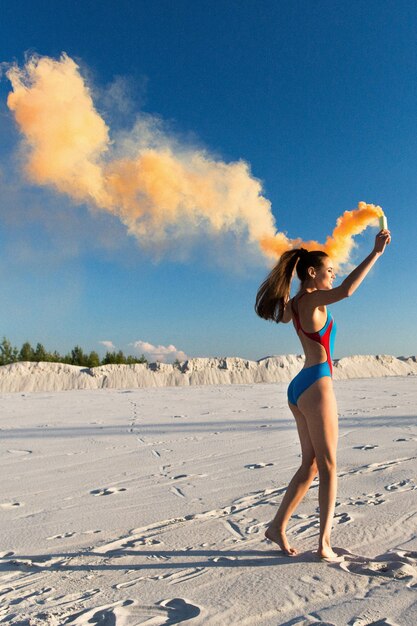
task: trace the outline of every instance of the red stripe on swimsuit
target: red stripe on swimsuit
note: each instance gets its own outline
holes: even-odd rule
[[[305,331],[301,326],[299,317],[293,305],[293,301],[291,301],[291,306],[294,317],[297,332],[298,334],[300,330],[309,338],[323,346],[326,352],[327,358],[327,362],[329,366],[331,374],[333,373],[330,342],[333,325],[333,319],[327,310],[327,317],[326,322],[322,329],[313,333]],[[300,300],[307,292],[297,299]]]

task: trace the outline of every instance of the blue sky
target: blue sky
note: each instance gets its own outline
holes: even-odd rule
[[[129,130],[140,111],[159,116],[167,128],[184,143],[202,146],[226,162],[244,159],[263,184],[264,195],[270,200],[278,228],[291,236],[324,241],[343,211],[355,208],[359,200],[381,205],[388,216],[393,242],[354,297],[331,307],[339,326],[335,358],[351,354],[415,354],[416,271],[417,113],[417,4],[405,1],[331,2],[181,1],[45,1],[38,3],[3,1],[0,34],[2,61],[22,64],[28,51],[57,58],[64,51],[79,64],[94,92],[96,104],[112,130]],[[0,182],[2,189],[0,244],[3,252],[0,270],[1,333],[19,345],[26,340],[65,352],[77,344],[104,353],[103,341],[109,341],[126,352],[135,353],[134,343],[140,340],[158,346],[172,345],[189,356],[239,356],[255,359],[272,354],[301,353],[300,343],[291,326],[270,324],[256,317],[253,307],[256,290],[268,271],[263,259],[235,242],[210,240],[194,247],[185,259],[174,249],[158,260],[143,249],[116,218],[73,203],[64,195],[30,184],[20,171],[19,134],[5,101],[11,85],[3,74],[0,84]],[[369,229],[356,238],[355,264],[371,251],[375,230]],[[108,99],[112,84],[124,85],[125,100],[121,104]]]

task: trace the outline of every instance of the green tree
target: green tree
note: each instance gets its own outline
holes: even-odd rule
[[[122,350],[119,350],[116,354],[116,358],[115,363],[118,364],[126,364],[126,358]]]
[[[102,361],[103,366],[104,365],[111,364],[115,362],[116,354],[117,353],[113,352],[107,351]]]
[[[24,342],[19,353],[19,361],[34,361],[35,359],[35,355],[34,350],[29,342]]]
[[[18,361],[18,356],[19,352],[17,348],[11,345],[10,341],[5,337],[3,337],[3,340],[0,345],[0,365],[4,365]]]
[[[65,362],[65,357],[62,357],[56,350],[51,354],[49,355],[51,363],[52,362],[61,362],[59,363]]]
[[[61,358],[60,362],[68,364],[72,364],[72,357],[71,353],[67,353],[62,357]]]
[[[99,355],[93,350],[87,355],[80,346],[76,345],[70,352],[63,356],[58,351],[48,352],[42,344],[38,342],[34,350],[30,342],[24,342],[20,350],[12,345],[10,341],[5,336],[0,344],[0,366],[18,361],[57,362],[77,365],[83,367],[97,367],[103,364],[149,364],[143,353],[140,357],[130,355],[125,356],[122,350],[110,352],[106,352],[105,357],[100,361]]]
[[[126,357],[126,364],[137,364],[148,363],[147,359],[145,358],[143,354],[142,355],[140,358],[135,357],[130,355]]]
[[[91,351],[87,358],[87,365],[89,368],[98,367],[100,364],[100,358],[96,351]]]
[[[49,361],[49,355],[42,344],[38,342],[34,353],[34,360],[39,362],[42,361]]]
[[[73,365],[82,366],[86,366],[87,364],[88,359],[87,355],[84,354],[83,350],[80,346],[76,345],[71,352],[71,362]]]
[[[105,356],[103,359],[102,364],[126,364],[126,358],[124,354],[120,349],[118,352],[112,351],[114,352],[111,352],[107,351]]]

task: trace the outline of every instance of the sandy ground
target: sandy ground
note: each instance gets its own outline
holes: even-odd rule
[[[0,457],[3,493],[0,502],[0,622],[17,625],[82,625],[93,624],[125,626],[170,624],[263,626],[324,624],[328,626],[416,626],[417,548],[416,420],[417,378],[407,377],[334,381],[341,416],[338,465],[339,485],[332,545],[345,556],[341,562],[329,564],[318,560],[314,553],[318,539],[317,481],[313,485],[289,525],[289,539],[301,552],[296,558],[285,557],[262,537],[264,528],[273,515],[288,482],[300,462],[300,451],[294,422],[286,404],[286,383],[242,385],[8,394],[0,395]]]

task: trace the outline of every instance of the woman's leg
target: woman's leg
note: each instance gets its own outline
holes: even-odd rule
[[[317,467],[315,459],[315,454],[305,417],[299,409],[294,405],[289,402],[289,406],[295,418],[301,445],[302,455],[302,462],[300,467],[291,480],[277,513],[265,533],[265,536],[279,545],[284,552],[289,555],[293,555],[297,554],[296,549],[292,548],[288,542],[285,531],[289,520],[292,514],[304,496],[317,473]]]
[[[337,489],[337,480],[336,459],[338,432],[338,423],[337,406],[331,377],[322,377],[310,386],[299,398],[298,405],[305,417],[316,458],[319,476],[320,535],[318,553],[321,556],[330,558],[336,556],[331,547],[330,539]]]

